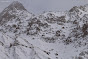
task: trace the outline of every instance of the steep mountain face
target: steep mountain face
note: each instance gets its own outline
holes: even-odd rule
[[[17,19],[26,19],[27,17],[31,17],[33,15],[27,11],[22,4],[16,1],[11,4],[0,13],[0,23],[1,25],[5,23],[10,20]]]
[[[74,7],[68,11],[64,12],[48,12],[35,16],[27,11],[22,4],[16,1],[17,2],[14,2],[2,11],[2,13],[0,13],[0,59],[33,59],[88,59],[88,52],[87,48],[88,44],[87,45],[88,41],[88,5],[81,6],[77,7],[77,6]]]

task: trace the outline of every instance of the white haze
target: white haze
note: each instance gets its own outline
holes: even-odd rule
[[[14,1],[20,1],[25,7],[28,11],[35,14],[39,14],[43,12],[43,11],[47,11],[45,12],[50,11],[64,11],[68,10],[74,6],[76,6],[83,5],[88,3],[87,0],[0,0],[0,12],[6,7]]]

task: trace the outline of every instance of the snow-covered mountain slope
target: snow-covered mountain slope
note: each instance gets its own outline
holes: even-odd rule
[[[14,2],[2,11],[2,13],[0,13],[0,59],[33,59],[88,59],[88,26],[88,5],[81,6],[77,7],[77,6],[74,7],[68,11],[64,12],[48,12],[35,16],[31,13],[30,13],[24,8],[22,4],[16,1],[17,2]]]
[[[10,20],[17,19],[28,19],[33,15],[27,11],[22,4],[17,1],[16,1],[11,4],[0,13],[0,24],[2,24]]]

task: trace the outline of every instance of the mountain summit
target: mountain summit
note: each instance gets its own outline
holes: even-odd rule
[[[2,24],[12,19],[19,18],[19,19],[24,17],[24,18],[28,16],[31,17],[28,15],[30,15],[32,14],[28,12],[20,2],[16,1],[15,1],[11,4],[0,13],[0,24]],[[21,18],[21,16],[22,16],[22,17]]]
[[[14,1],[13,3],[8,6],[8,9],[15,10],[13,9],[22,10],[26,10],[23,5],[19,2],[18,1]]]

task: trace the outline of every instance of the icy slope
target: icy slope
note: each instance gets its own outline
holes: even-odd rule
[[[73,7],[71,10],[64,12],[48,12],[35,16],[27,11],[23,6],[22,4],[16,1],[17,2],[14,2],[2,11],[2,13],[0,13],[0,59],[33,59],[88,59],[88,26],[88,5],[81,6],[77,7],[78,6]]]

